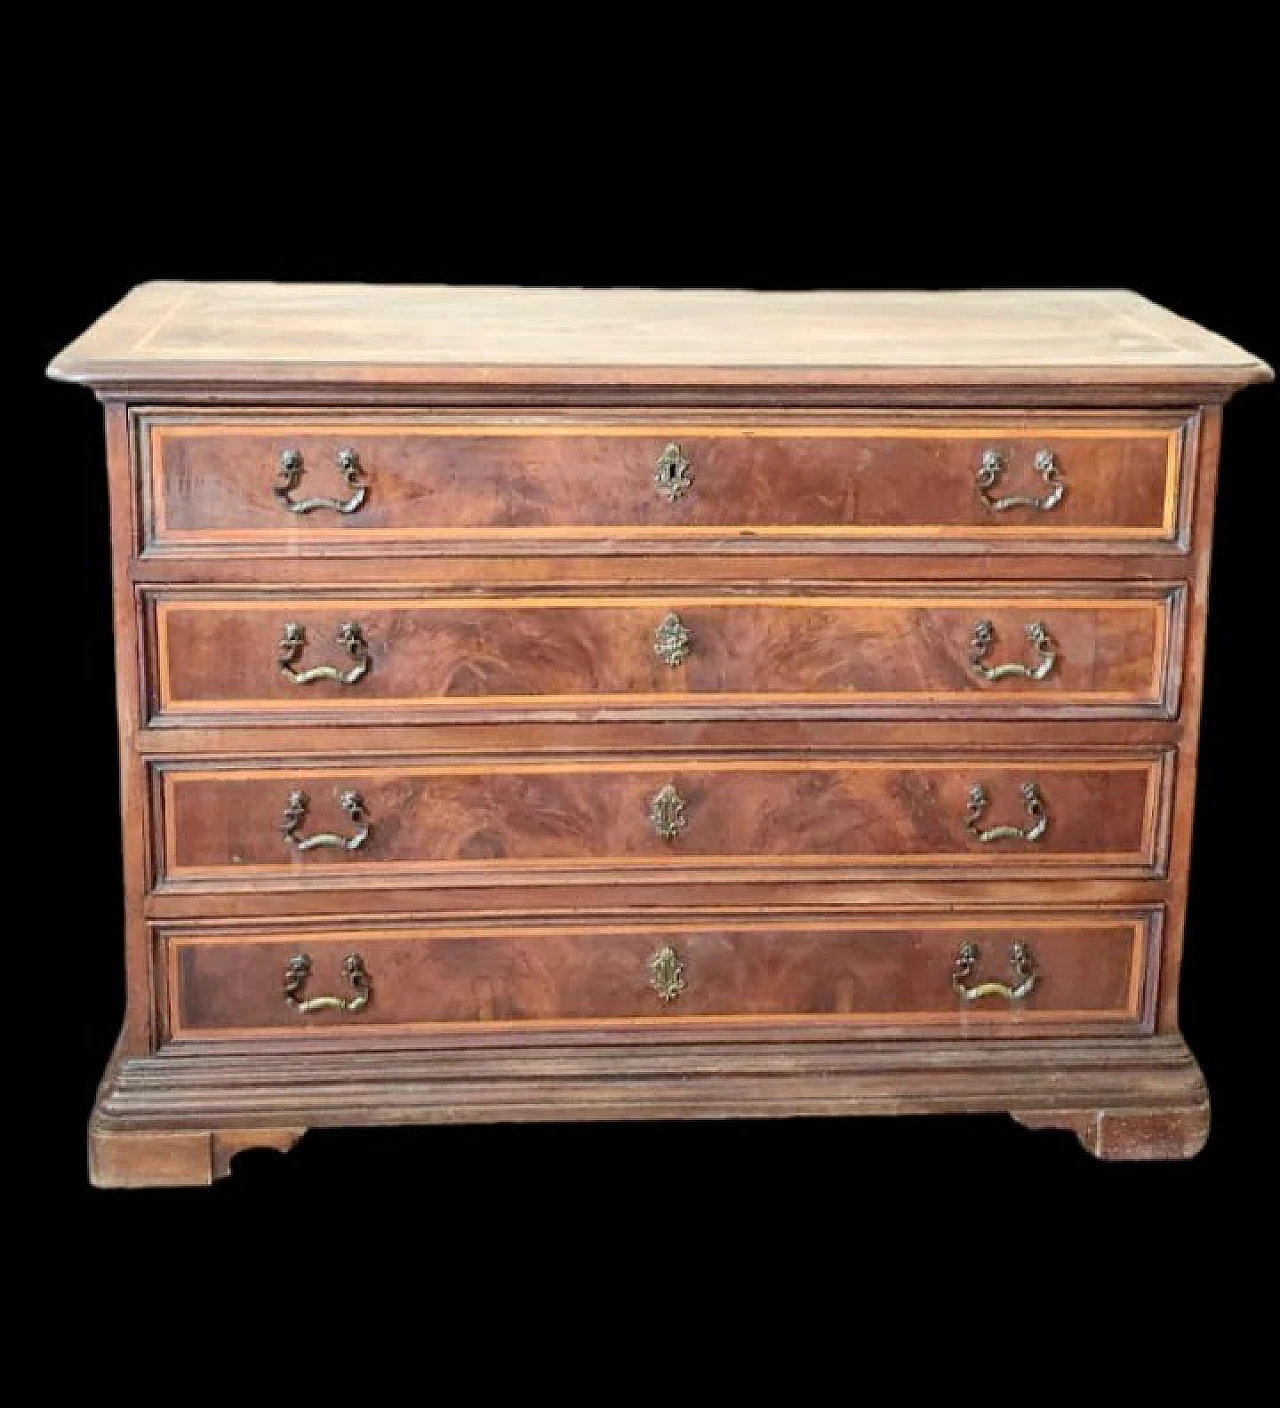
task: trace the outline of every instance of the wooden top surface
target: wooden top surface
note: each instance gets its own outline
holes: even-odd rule
[[[152,282],[137,287],[50,363],[50,376],[107,388],[201,382],[460,384],[890,385],[1019,383],[1242,384],[1269,379],[1271,369],[1239,347],[1127,290],[1007,290],[920,292],[797,292]]]

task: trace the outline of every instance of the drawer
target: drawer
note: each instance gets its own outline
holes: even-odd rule
[[[309,547],[379,554],[393,544],[574,543],[576,550],[621,551],[632,538],[671,551],[758,545],[760,539],[929,540],[929,551],[979,542],[1040,550],[1057,542],[1149,547],[1179,538],[1184,450],[1193,421],[1183,413],[973,416],[734,424],[645,420],[639,423],[341,417],[299,413],[245,418],[145,418],[140,438],[149,467],[149,540],[180,552],[240,544],[249,550],[294,554]]]
[[[886,591],[853,596],[715,595],[409,599],[369,594],[356,597],[323,593],[202,597],[199,593],[160,592],[150,595],[153,719],[177,723],[200,719],[288,723],[309,715],[340,723],[537,713],[599,718],[602,710],[667,714],[680,710],[757,717],[771,711],[866,716],[882,713],[1176,716],[1182,587],[974,587],[905,595]]]
[[[1162,875],[1171,750],[1056,761],[1037,754],[966,757],[786,758],[716,761],[679,756],[651,761],[540,761],[525,757],[452,763],[394,760],[210,765],[182,760],[153,765],[163,841],[157,867],[162,885],[203,882],[225,887],[502,883],[511,879],[600,882],[602,875],[663,881],[708,875],[789,878],[800,870],[899,874],[907,867],[949,875]]]
[[[642,1028],[709,1025],[758,1036],[762,1026],[789,1024],[848,1035],[937,1035],[940,1029],[1013,1036],[1073,1027],[1149,1030],[1159,911],[1082,916],[1006,915],[783,918],[692,924],[580,922],[514,928],[322,927],[171,931],[163,936],[157,971],[165,975],[160,1023],[171,1039],[233,1038],[256,1034],[341,1039],[355,1032],[527,1031],[531,1028]]]

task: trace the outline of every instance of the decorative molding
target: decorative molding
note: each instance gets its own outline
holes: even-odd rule
[[[1208,1095],[1198,1067],[1180,1036],[1168,1035],[1137,1041],[1130,1037],[1016,1041],[822,1042],[783,1041],[524,1050],[517,1063],[503,1050],[272,1051],[261,1044],[116,1060],[104,1079],[90,1131],[91,1176],[99,1186],[176,1186],[205,1183],[225,1174],[235,1153],[256,1146],[287,1149],[305,1128],[539,1120],[572,1121],[738,1117],[1010,1113],[1032,1128],[1065,1127],[1098,1157],[1191,1157],[1208,1133]],[[275,1124],[281,1110],[289,1111],[290,1129]]]

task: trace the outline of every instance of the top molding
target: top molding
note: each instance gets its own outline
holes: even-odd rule
[[[203,386],[216,397],[245,387],[306,392],[342,384],[357,392],[391,388],[595,392],[632,388],[832,388],[1030,388],[1231,391],[1273,377],[1269,366],[1227,340],[1127,290],[837,291],[790,292],[153,282],[138,286],[52,361],[48,375],[114,395],[171,392],[180,398]]]

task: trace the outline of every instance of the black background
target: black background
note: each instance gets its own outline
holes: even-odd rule
[[[38,327],[23,369],[22,404],[57,472],[58,656],[75,666],[74,705],[66,703],[67,676],[40,697],[55,730],[42,735],[61,775],[57,833],[69,869],[55,904],[58,979],[50,988],[53,1136],[40,1147],[45,1187],[84,1248],[118,1248],[143,1231],[148,1256],[161,1258],[167,1234],[235,1239],[253,1227],[278,1256],[321,1243],[435,1251],[464,1237],[473,1257],[531,1247],[612,1247],[629,1260],[669,1262],[722,1245],[805,1248],[849,1260],[872,1233],[932,1238],[942,1257],[1009,1256],[1080,1230],[1079,1255],[1125,1266],[1144,1257],[1164,1217],[1174,1218],[1184,1249],[1249,1234],[1253,1189],[1275,1175],[1250,1098],[1273,980],[1274,909],[1269,900],[1271,687],[1259,672],[1271,642],[1278,424],[1274,389],[1250,389],[1229,407],[1220,490],[1202,768],[1183,997],[1183,1029],[1206,1070],[1214,1101],[1215,1131],[1205,1154],[1187,1165],[1115,1166],[1089,1160],[1067,1134],[1025,1132],[1004,1118],[849,1120],[436,1129],[313,1133],[286,1158],[246,1154],[233,1177],[209,1191],[103,1193],[83,1181],[83,1122],[122,1012],[110,591],[100,409],[85,391],[42,381],[43,363],[135,283],[149,278],[333,280],[758,287],[1130,286],[1278,364],[1275,251],[1264,237],[1263,182],[1207,177],[1223,146],[1152,127],[1118,156],[1106,143],[1077,154],[1047,131],[1032,160],[996,170],[989,148],[902,152],[877,164],[844,149],[816,160],[741,132],[692,149],[670,137],[658,155],[609,146],[607,161],[582,149],[582,125],[525,149],[515,120],[501,151],[457,144],[459,116],[376,176],[353,132],[334,139],[302,126],[250,135],[234,152],[198,144],[177,165],[150,158],[142,135],[163,133],[164,119],[133,100],[58,158],[57,180],[31,213],[39,245]]]

